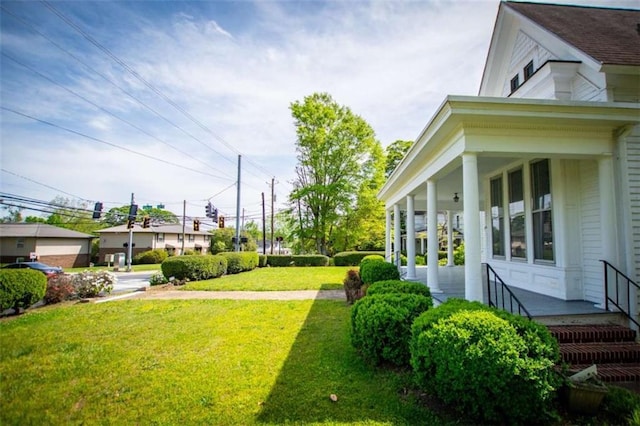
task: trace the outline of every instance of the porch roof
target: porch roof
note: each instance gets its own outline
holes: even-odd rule
[[[640,105],[632,103],[612,103],[462,96],[448,96],[420,134],[401,162],[396,168],[378,194],[378,198],[385,202],[388,208],[394,204],[403,204],[406,195],[417,195],[425,193],[424,185],[428,179],[438,180],[438,207],[444,209],[460,209],[460,205],[452,203],[453,194],[457,192],[462,198],[461,155],[466,152],[477,152],[479,173],[483,174],[519,158],[554,157],[584,158],[612,154],[613,132],[623,127],[640,123]],[[418,195],[416,202],[421,203]]]

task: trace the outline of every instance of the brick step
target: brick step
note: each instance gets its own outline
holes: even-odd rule
[[[633,342],[593,342],[591,343],[564,343],[560,345],[560,352],[562,360],[567,363],[572,365],[579,364],[595,364],[626,363],[640,363],[640,344]]]
[[[640,363],[618,363],[616,364],[601,364],[597,365],[598,378],[604,382],[613,383],[621,383],[640,382]],[[592,364],[584,364],[580,365],[573,365],[570,367],[570,371],[575,372],[582,370],[590,366]]]
[[[560,344],[567,343],[592,342],[633,342],[636,338],[636,332],[626,327],[615,325],[567,325],[563,326],[547,326],[553,336],[557,339]]]

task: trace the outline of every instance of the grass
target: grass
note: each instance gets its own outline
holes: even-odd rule
[[[92,267],[65,268],[64,269],[65,272],[81,272],[86,270],[95,271],[105,270],[109,271],[113,271],[113,266],[109,268],[105,266],[94,266]],[[132,265],[132,271],[136,272],[145,271],[160,271],[160,264],[141,264],[139,265]],[[126,270],[126,265],[124,270],[123,268],[122,271]]]
[[[183,287],[186,290],[241,291],[266,291],[289,290],[316,290],[343,289],[343,281],[348,270],[355,267],[271,267],[267,268],[260,268],[239,274],[229,275],[214,279],[189,283]]]
[[[408,374],[374,369],[363,364],[349,343],[349,307],[339,301],[240,301],[224,300],[160,301],[126,300],[100,304],[80,304],[34,310],[20,317],[0,321],[0,424],[214,424],[218,425],[303,423],[308,424],[442,424],[442,420],[401,392],[409,380]],[[329,394],[337,394],[339,401],[331,402]]]

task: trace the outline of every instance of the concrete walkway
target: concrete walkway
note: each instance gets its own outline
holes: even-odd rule
[[[315,300],[319,299],[330,300],[347,300],[343,290],[308,290],[286,291],[187,291],[171,289],[166,290],[158,290],[138,291],[97,300],[96,303],[101,303],[125,299],[167,300],[172,299],[186,300],[195,299],[222,299],[245,300]]]

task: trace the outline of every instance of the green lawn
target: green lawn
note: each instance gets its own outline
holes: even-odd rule
[[[349,308],[343,301],[241,301],[221,300],[163,301],[124,300],[99,304],[74,304],[37,309],[19,317],[0,320],[0,424],[205,424],[209,425],[284,424],[443,424],[441,420],[401,391],[409,381],[409,374],[375,369],[363,364],[349,343]],[[340,400],[333,402],[328,398],[335,393]]]
[[[190,283],[184,286],[184,290],[251,291],[303,290],[338,289],[343,289],[343,281],[348,270],[355,267],[266,267],[239,274],[229,275],[214,279]]]

